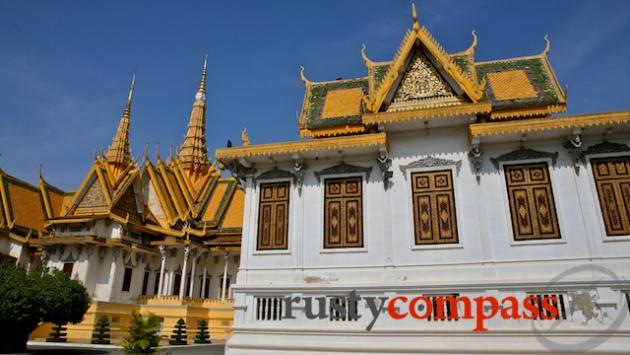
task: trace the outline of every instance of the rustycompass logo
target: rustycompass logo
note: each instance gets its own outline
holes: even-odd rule
[[[365,330],[370,331],[383,312],[396,321],[411,318],[421,321],[431,319],[440,320],[449,320],[460,319],[475,320],[473,332],[487,332],[486,321],[495,317],[500,317],[506,320],[534,319],[549,320],[556,319],[558,315],[558,300],[556,295],[529,295],[520,300],[512,295],[499,299],[492,296],[481,296],[473,298],[465,296],[428,296],[424,295],[387,297],[360,296],[354,289],[346,296],[306,297],[284,297],[284,319],[295,319],[294,306],[304,301],[304,311],[307,319],[338,319],[357,320],[365,316],[371,317]],[[370,314],[359,314],[358,305],[360,301],[364,302]]]

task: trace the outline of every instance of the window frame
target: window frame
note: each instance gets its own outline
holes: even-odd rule
[[[456,164],[450,164],[441,166],[409,168],[405,170],[405,193],[407,201],[407,206],[409,206],[408,223],[410,249],[413,251],[439,249],[461,249],[464,247],[463,240],[463,219],[461,216],[461,200],[459,192],[459,169]],[[415,223],[413,210],[414,206],[412,183],[412,173],[423,173],[440,171],[451,170],[452,183],[455,207],[455,220],[457,224],[457,235],[458,243],[417,244],[415,243]]]
[[[626,242],[630,241],[630,235],[608,236],[601,206],[593,169],[592,160],[611,158],[611,159],[623,157],[630,157],[629,152],[612,152],[608,153],[588,154],[585,156],[587,163],[585,167],[588,173],[589,183],[591,190],[591,196],[597,208],[595,212],[601,239],[604,243],[619,242]]]
[[[366,222],[368,221],[367,198],[367,174],[364,172],[350,172],[352,173],[330,174],[322,175],[319,182],[320,190],[320,199],[319,214],[320,212],[319,225],[320,230],[319,233],[320,238],[319,242],[320,254],[335,253],[360,253],[369,251],[367,247],[368,243],[369,228],[366,228]],[[344,178],[361,178],[361,185],[362,191],[361,196],[362,218],[362,247],[348,247],[326,248],[324,247],[325,243],[325,196],[326,180],[337,179],[341,179]]]
[[[558,199],[557,191],[556,174],[554,173],[555,167],[551,158],[536,158],[532,159],[512,160],[499,162],[499,168],[501,184],[502,196],[504,204],[504,208],[507,227],[507,232],[510,237],[510,246],[538,245],[557,244],[565,244],[567,243],[564,231],[564,220],[562,210],[560,206],[560,199]],[[504,166],[537,164],[538,163],[546,163],[549,177],[558,226],[559,238],[534,239],[530,240],[516,240],[512,223],[511,208],[508,193],[508,189]]]
[[[293,204],[298,203],[295,201],[294,186],[293,179],[281,177],[283,178],[263,179],[256,180],[255,185],[255,195],[252,202],[255,202],[255,212],[253,218],[254,225],[253,232],[254,235],[252,249],[253,247],[252,255],[274,255],[291,254],[294,243],[290,243],[291,239],[293,223]],[[278,183],[289,183],[289,196],[287,216],[287,241],[286,239],[287,247],[284,249],[258,249],[258,234],[260,210],[261,185],[268,184],[275,184]]]
[[[123,292],[130,293],[132,289],[132,285],[133,281],[134,271],[132,266],[124,266],[123,271],[123,276],[121,284],[121,292]],[[129,277],[128,288],[129,289],[125,290],[125,284],[127,272],[129,269],[130,273],[129,271]]]

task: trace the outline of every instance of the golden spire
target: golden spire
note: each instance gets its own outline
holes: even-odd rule
[[[206,54],[202,70],[201,78],[195,98],[189,121],[187,132],[182,145],[178,152],[178,158],[180,162],[195,169],[209,164],[206,145],[205,127],[206,97],[207,56]]]
[[[412,13],[413,29],[416,33],[417,32],[420,30],[420,26],[418,20],[417,12],[416,9],[415,2],[412,2]]]
[[[250,143],[249,138],[247,132],[247,128],[244,128],[242,132],[241,133],[242,146],[245,147],[249,146]]]
[[[125,107],[115,136],[106,155],[106,159],[109,163],[126,164],[130,163],[129,133],[131,106],[135,83],[135,73],[134,73]]]

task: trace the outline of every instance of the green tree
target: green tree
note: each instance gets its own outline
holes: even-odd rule
[[[109,321],[107,316],[101,315],[98,319],[93,331],[91,343],[94,344],[110,344],[110,326]]]
[[[169,342],[170,345],[187,345],[186,325],[184,320],[180,318],[177,322],[175,326],[171,336],[171,340]]]
[[[66,339],[67,334],[66,332],[67,328],[63,325],[54,324],[49,335],[50,336],[46,338],[46,342],[67,342],[67,337]]]
[[[147,316],[143,316],[139,313],[133,310],[131,324],[124,329],[128,334],[123,340],[121,344],[121,348],[124,353],[128,355],[151,354],[156,354],[160,338],[158,334],[161,323],[160,318],[150,312]]]
[[[90,299],[83,285],[78,281],[69,279],[65,273],[55,270],[39,269],[29,273],[11,263],[0,263],[0,353],[25,351],[29,334],[37,327],[40,322],[50,322],[60,325],[64,325],[68,323],[77,323],[81,321],[90,304]]]
[[[199,344],[204,344],[211,343],[210,339],[210,335],[209,335],[207,322],[204,320],[200,320],[197,327],[198,331],[196,336],[194,340],[194,343]]]

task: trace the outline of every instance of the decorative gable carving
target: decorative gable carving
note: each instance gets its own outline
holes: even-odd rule
[[[424,52],[416,48],[411,59],[407,69],[394,95],[393,100],[394,104],[420,100],[438,97],[448,97],[456,99],[454,92],[447,82],[442,78]]]
[[[107,203],[101,187],[95,176],[91,182],[90,186],[86,190],[86,191],[80,201],[77,205],[78,210],[86,209],[103,208],[107,208]]]

